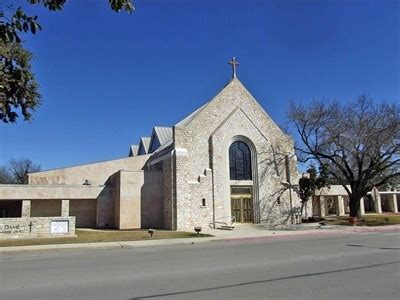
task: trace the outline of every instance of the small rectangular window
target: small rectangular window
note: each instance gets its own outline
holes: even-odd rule
[[[203,207],[206,206],[206,199],[204,198],[202,198],[202,205]]]
[[[281,200],[280,195],[277,199],[277,204],[280,205],[281,205]]]

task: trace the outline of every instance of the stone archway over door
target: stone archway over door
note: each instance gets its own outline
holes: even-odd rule
[[[234,222],[247,223],[255,223],[256,221],[257,202],[256,201],[258,193],[256,192],[258,188],[257,184],[256,161],[256,154],[254,145],[249,139],[243,136],[234,136],[229,147],[229,169],[230,191],[230,202],[231,210],[230,212]]]

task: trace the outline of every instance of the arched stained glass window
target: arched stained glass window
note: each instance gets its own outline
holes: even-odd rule
[[[250,150],[247,144],[241,141],[236,141],[230,146],[229,151],[230,178],[232,180],[252,180],[251,169],[251,155]]]

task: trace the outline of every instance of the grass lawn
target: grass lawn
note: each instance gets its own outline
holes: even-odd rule
[[[147,230],[103,230],[81,229],[76,229],[76,233],[77,237],[44,238],[28,239],[18,239],[0,240],[0,247],[13,246],[43,245],[50,244],[86,243],[88,243],[118,241],[143,241],[151,239],[164,239],[182,238],[205,237],[210,237],[213,235],[205,234],[198,234],[190,232],[159,230],[155,231],[152,238],[151,238]]]
[[[368,214],[366,215],[362,215],[361,218],[357,218],[357,226],[380,226],[389,225],[400,224],[400,214]],[[325,220],[327,224],[334,225],[349,225],[347,216],[342,216],[340,217],[326,217]]]

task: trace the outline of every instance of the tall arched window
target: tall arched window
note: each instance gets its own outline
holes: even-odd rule
[[[232,143],[229,149],[230,178],[232,180],[252,180],[251,169],[251,155],[250,150],[247,144],[241,141],[237,141]]]

